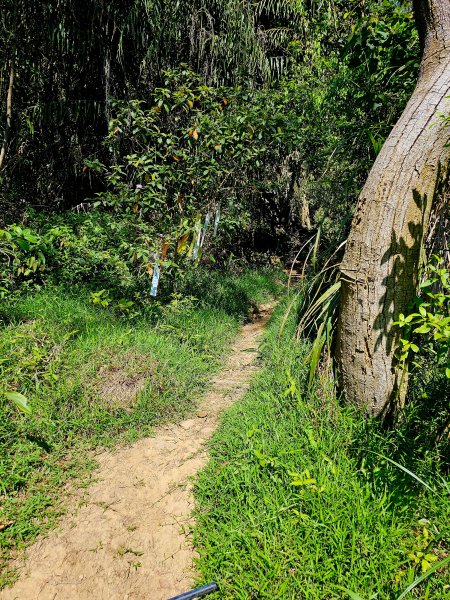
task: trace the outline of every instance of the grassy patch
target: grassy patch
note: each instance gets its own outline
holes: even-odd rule
[[[155,425],[165,421],[179,419],[190,411],[222,359],[224,351],[255,301],[261,301],[279,290],[273,274],[249,272],[234,276],[197,271],[183,282],[183,290],[198,298],[188,299],[176,294],[167,301],[150,303],[138,314],[120,316],[112,306],[105,308],[91,303],[89,289],[52,288],[20,298],[0,309],[3,325],[0,331],[0,390],[17,390],[28,398],[34,413],[29,417],[19,413],[7,399],[0,397],[0,556],[4,569],[0,586],[10,580],[7,563],[12,551],[32,540],[44,527],[50,525],[62,509],[61,488],[67,482],[88,474],[93,465],[89,450],[119,441],[129,441],[150,433]]]
[[[277,598],[281,600],[349,598],[348,590],[365,598],[397,598],[407,586],[450,554],[450,489],[445,461],[432,447],[418,457],[411,452],[414,441],[403,436],[408,427],[385,433],[375,421],[365,421],[356,410],[339,406],[330,383],[323,379],[312,393],[306,391],[307,372],[302,363],[307,350],[305,342],[297,343],[293,335],[295,324],[293,317],[288,321],[279,346],[277,340],[282,307],[269,327],[263,353],[265,365],[244,400],[228,410],[212,442],[212,458],[196,483],[197,511],[196,546],[200,554],[198,564],[203,581],[219,581],[221,599]],[[450,598],[450,570],[448,564],[438,569],[409,593],[408,597],[441,599]],[[411,469],[431,487],[432,492],[387,458]]]

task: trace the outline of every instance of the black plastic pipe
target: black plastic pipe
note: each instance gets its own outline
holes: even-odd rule
[[[169,600],[191,600],[202,597],[213,592],[218,591],[218,585],[214,582],[208,584],[203,586],[168,599]]]

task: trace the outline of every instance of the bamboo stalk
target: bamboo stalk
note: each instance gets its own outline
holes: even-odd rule
[[[4,138],[2,147],[0,153],[0,171],[2,170],[6,155],[7,146],[8,142],[12,119],[12,102],[13,92],[15,73],[15,54],[14,52],[10,65],[10,73],[8,90],[6,102],[6,122]]]

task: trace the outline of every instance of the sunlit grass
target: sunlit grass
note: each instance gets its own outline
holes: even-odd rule
[[[363,599],[395,599],[420,576],[430,570],[430,575],[408,593],[410,598],[450,599],[450,566],[444,562],[434,573],[433,566],[448,556],[450,549],[450,488],[445,483],[445,463],[435,454],[434,469],[430,470],[429,461],[413,455],[399,431],[384,432],[376,421],[368,422],[353,408],[342,408],[335,396],[331,382],[325,378],[308,392],[308,366],[302,366],[309,348],[307,342],[295,342],[295,310],[288,320],[280,344],[277,339],[281,310],[271,324],[263,350],[264,366],[246,397],[227,412],[212,442],[212,459],[198,479],[196,487],[197,509],[196,547],[200,554],[198,565],[204,581],[219,581],[221,599],[341,599],[350,597],[346,590]]]
[[[29,541],[55,518],[63,506],[61,488],[68,480],[80,485],[94,465],[89,451],[102,446],[127,442],[151,433],[156,424],[180,419],[195,407],[213,372],[219,368],[227,347],[256,301],[263,301],[281,288],[273,274],[248,272],[235,276],[196,271],[195,285],[184,281],[184,292],[197,298],[187,300],[177,297],[148,306],[133,316],[119,314],[112,308],[92,304],[89,289],[52,288],[20,298],[2,306],[0,313],[3,323],[0,333],[0,389],[17,391],[25,395],[33,411],[31,416],[22,415],[5,397],[0,397],[0,529],[1,557],[6,570],[0,581],[0,586],[9,580],[7,560],[11,552]]]

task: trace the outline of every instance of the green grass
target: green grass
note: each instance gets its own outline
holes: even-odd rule
[[[402,423],[390,432],[384,431],[376,421],[367,421],[354,409],[342,407],[336,399],[331,382],[324,377],[312,392],[307,392],[307,368],[302,365],[308,343],[295,341],[293,315],[289,319],[279,346],[277,340],[283,307],[279,307],[269,327],[263,349],[264,366],[246,397],[227,412],[212,442],[210,462],[196,482],[197,525],[194,533],[202,582],[216,580],[220,586],[219,599],[349,599],[347,590],[362,598],[395,599],[424,571],[450,555],[450,491],[447,461],[430,444],[427,451],[414,452],[415,438],[407,438],[408,425]],[[450,598],[450,571],[445,563],[405,597],[442,599]],[[432,492],[384,456],[411,470],[431,487]]]
[[[254,302],[260,302],[278,292],[280,285],[273,273],[246,272],[236,276],[205,272],[199,269],[184,279],[178,290],[197,297],[196,301],[178,296],[144,305],[136,315],[120,315],[114,305],[104,308],[91,304],[89,289],[52,288],[28,295],[2,305],[0,315],[3,324],[0,330],[0,390],[16,390],[27,397],[33,410],[32,416],[22,415],[6,398],[0,397],[0,564],[3,568],[0,587],[15,575],[7,568],[10,555],[28,543],[45,528],[52,525],[64,506],[63,484],[75,481],[78,486],[87,484],[94,463],[90,450],[115,443],[126,442],[151,433],[155,425],[167,421],[174,421],[189,413],[223,358],[225,351]]]

